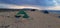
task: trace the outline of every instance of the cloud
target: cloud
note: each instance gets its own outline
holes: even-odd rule
[[[40,10],[41,8],[37,6],[29,5],[19,5],[7,4],[0,4],[0,8],[4,8],[13,9],[18,9],[29,8],[36,9]]]
[[[0,3],[6,3],[11,4],[22,5],[26,4],[29,5],[33,5],[44,6],[54,6],[55,4],[55,2],[53,1],[57,1],[59,4],[60,1],[59,0],[0,0]]]

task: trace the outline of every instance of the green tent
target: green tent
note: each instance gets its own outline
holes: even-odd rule
[[[23,18],[29,18],[29,17],[26,12],[25,12],[22,10],[20,10],[16,15],[16,16],[20,16],[20,14],[24,14]]]

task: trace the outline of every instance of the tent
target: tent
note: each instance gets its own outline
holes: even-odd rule
[[[29,17],[25,11],[21,10],[15,15],[17,16],[21,16],[21,14],[24,14],[23,18],[29,18]]]

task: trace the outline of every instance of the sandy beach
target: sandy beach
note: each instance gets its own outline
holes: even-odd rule
[[[49,14],[45,14],[39,11],[25,11],[30,17],[32,20],[28,20],[24,18],[19,18],[19,22],[16,22],[16,18],[13,16],[19,11],[15,11],[11,12],[0,12],[0,26],[2,28],[1,26],[3,25],[4,26],[8,26],[8,25],[10,26],[6,28],[60,28],[60,18],[58,18],[59,15],[58,14],[54,14],[50,13]],[[8,18],[8,16],[9,16],[9,17]]]

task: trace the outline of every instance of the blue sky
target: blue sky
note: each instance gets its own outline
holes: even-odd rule
[[[29,5],[33,5],[44,6],[53,6],[57,3],[54,2],[54,0],[4,0],[0,0],[0,3],[4,3],[11,4],[22,5],[26,4]],[[60,4],[60,0],[55,0],[59,5]]]
[[[49,8],[48,11],[49,9],[54,10],[60,10],[60,7],[59,9],[60,6],[57,6],[56,8],[55,5],[60,5],[60,0],[0,0],[0,6],[0,8],[6,8],[4,7],[9,8],[11,6],[9,4],[13,4],[12,6],[13,7],[13,5],[32,5],[43,6],[43,7],[50,6],[54,6],[54,7],[47,7]],[[5,4],[1,4],[1,3],[3,3]],[[58,12],[59,14],[60,12],[60,11]],[[14,7],[17,8],[15,6]],[[9,5],[6,5],[7,4]],[[42,7],[42,9],[43,9],[43,8]],[[45,9],[45,8],[44,7],[44,9]],[[57,13],[57,12],[56,11],[56,13]]]

